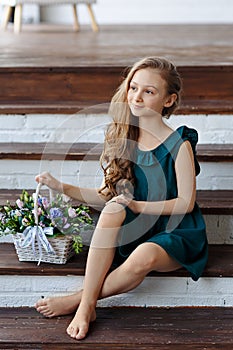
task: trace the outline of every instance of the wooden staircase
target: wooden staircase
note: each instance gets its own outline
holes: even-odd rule
[[[220,307],[139,307],[119,306],[115,307],[97,307],[97,321],[91,325],[88,337],[80,343],[68,337],[64,331],[72,318],[72,315],[64,316],[53,319],[45,319],[33,309],[28,307],[0,308],[0,325],[1,329],[0,344],[0,349],[19,349],[44,350],[51,349],[55,350],[79,348],[84,349],[158,349],[195,349],[199,350],[208,349],[214,350],[221,349],[232,350],[233,328],[232,306]],[[74,275],[75,277],[84,275],[87,250],[72,259],[66,264],[61,266],[42,263],[39,267],[32,263],[20,263],[15,254],[12,244],[0,244],[0,276],[5,275],[9,277],[21,276],[24,280],[24,293],[27,287],[26,278],[48,278],[48,283],[52,283],[54,276],[62,278],[66,276]],[[233,278],[233,264],[232,259],[233,247],[229,245],[212,245],[210,249],[210,256],[208,265],[204,272],[202,279],[219,278]],[[182,269],[171,274],[165,274],[151,273],[149,278],[158,278],[158,284],[162,277],[168,278],[172,276],[182,279],[188,274]],[[15,290],[19,289],[20,285],[17,281]],[[147,294],[144,290],[144,299]]]
[[[42,264],[38,267],[35,263],[19,262],[12,243],[0,243],[0,349],[60,350],[83,349],[122,349],[201,350],[232,349],[233,337],[233,244],[233,187],[228,186],[233,180],[231,172],[233,161],[233,143],[229,138],[227,142],[198,143],[197,157],[203,167],[217,166],[223,172],[228,169],[227,187],[207,185],[197,190],[197,201],[206,219],[209,241],[209,262],[199,282],[192,282],[184,269],[171,273],[150,273],[142,284],[135,291],[98,302],[97,321],[91,325],[88,337],[80,343],[73,340],[64,333],[72,315],[46,320],[31,307],[40,296],[71,293],[82,286],[88,247],[79,255],[73,258],[65,265]],[[10,122],[15,119],[20,129],[18,116],[34,118],[36,128],[44,120],[50,121],[58,115],[71,116],[74,112],[78,121],[80,110],[85,116],[86,120],[106,114],[109,101],[119,83],[121,74],[126,66],[142,55],[134,49],[136,43],[142,41],[145,55],[167,51],[156,38],[159,28],[164,42],[172,37],[174,45],[166,52],[178,65],[184,81],[185,90],[182,104],[175,116],[186,115],[186,124],[192,123],[198,115],[202,118],[219,115],[224,126],[224,118],[233,115],[232,91],[233,69],[227,44],[221,50],[222,40],[207,44],[199,41],[208,26],[200,26],[200,33],[194,39],[197,28],[187,26],[183,30],[183,49],[190,46],[193,39],[192,51],[186,53],[189,59],[185,62],[175,46],[181,44],[174,28],[180,36],[183,28],[177,27],[151,26],[149,31],[141,27],[110,28],[97,34],[88,32],[78,36],[59,34],[70,56],[66,59],[64,54],[47,57],[49,41],[54,53],[59,51],[55,34],[33,33],[34,39],[29,48],[27,42],[32,33],[25,33],[20,37],[23,61],[18,58],[19,42],[14,42],[8,64],[0,60],[0,86],[4,86],[0,95],[0,115]],[[0,206],[8,200],[13,203],[24,188],[33,193],[33,184],[27,180],[37,168],[39,173],[41,162],[64,162],[65,167],[76,162],[97,163],[102,147],[102,141],[90,139],[83,142],[47,142],[38,138],[16,140],[10,139],[0,143],[0,163],[4,177],[6,166],[13,174],[16,163],[25,168],[25,183],[21,185],[14,179],[5,182],[0,191]],[[229,30],[211,27],[212,32],[224,33],[225,39]],[[38,64],[38,49],[34,44],[39,45],[43,41]],[[219,53],[219,59],[212,55],[213,50]],[[11,46],[14,40],[6,33]],[[200,47],[206,54],[200,57]],[[33,171],[26,173],[33,163]],[[221,61],[224,49],[225,62]],[[77,51],[77,45],[85,52]],[[155,50],[150,49],[153,41]],[[120,45],[114,47],[113,42]]]

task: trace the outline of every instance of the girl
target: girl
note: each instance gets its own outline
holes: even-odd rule
[[[197,141],[197,132],[185,126],[172,130],[164,121],[164,117],[168,118],[178,105],[181,92],[181,79],[172,63],[164,59],[153,57],[148,57],[136,63],[131,69],[111,101],[110,112],[114,118],[107,130],[101,162],[104,172],[104,184],[99,190],[82,188],[62,183],[47,173],[36,176],[36,180],[57,191],[61,191],[71,197],[91,205],[102,205],[103,207],[90,245],[86,268],[83,290],[68,296],[38,300],[36,310],[48,318],[77,311],[66,332],[73,338],[80,340],[87,335],[90,322],[96,319],[95,309],[97,300],[129,291],[138,286],[150,271],[168,272],[184,267],[195,281],[199,278],[207,262],[207,241],[204,222],[200,211],[195,201],[195,177],[200,171],[195,154],[195,148]],[[117,265],[111,273],[109,270],[114,261]]]

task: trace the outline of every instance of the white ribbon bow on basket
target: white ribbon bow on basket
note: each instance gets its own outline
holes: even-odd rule
[[[38,265],[39,265],[41,261],[43,253],[43,248],[47,253],[52,254],[56,254],[53,248],[49,242],[46,236],[46,234],[50,234],[51,236],[51,228],[53,231],[53,228],[49,227],[42,228],[42,227],[38,225],[38,200],[40,189],[42,185],[40,182],[37,186],[36,191],[34,198],[34,208],[35,226],[27,227],[22,233],[22,239],[18,241],[17,240],[17,245],[21,248],[27,248],[30,246],[32,247],[33,253],[36,257],[36,252],[35,245],[37,241],[39,252],[39,258],[37,266]]]

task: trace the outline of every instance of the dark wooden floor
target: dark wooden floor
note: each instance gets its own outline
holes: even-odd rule
[[[118,350],[122,349],[133,350],[139,349],[178,350],[215,350],[219,349],[232,350],[233,336],[233,308],[203,308],[107,308],[97,309],[97,321],[91,325],[88,336],[83,341],[77,341],[70,338],[65,331],[73,316],[68,316],[58,317],[54,319],[45,319],[33,309],[26,308],[14,309],[0,309],[0,349],[62,350],[85,349],[108,350]]]
[[[102,25],[98,33],[92,32],[89,26],[83,27],[81,31],[77,33],[73,32],[72,26],[60,26],[40,24],[41,25],[24,25],[21,35],[14,35],[12,26],[8,31],[0,33],[0,67],[46,67],[51,65],[55,67],[100,66],[124,66],[131,65],[135,60],[148,55],[165,56],[173,61],[179,66],[214,65],[232,65],[233,59],[233,38],[232,33],[233,25],[120,25],[110,26]]]

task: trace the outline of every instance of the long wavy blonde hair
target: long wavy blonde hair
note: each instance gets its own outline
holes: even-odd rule
[[[167,118],[172,114],[179,104],[181,92],[182,84],[180,76],[175,67],[171,62],[163,58],[153,57],[147,57],[135,63],[131,68],[126,69],[126,75],[112,99],[110,104],[109,113],[112,117],[112,121],[106,131],[104,149],[100,159],[102,168],[104,172],[105,186],[99,190],[102,194],[103,189],[106,195],[114,196],[126,191],[131,193],[134,183],[133,164],[135,144],[138,140],[139,135],[138,118],[134,117],[131,112],[127,100],[127,96],[131,80],[136,72],[141,69],[150,68],[156,69],[167,84],[167,95],[176,94],[177,98],[171,107],[164,107],[161,115]]]

